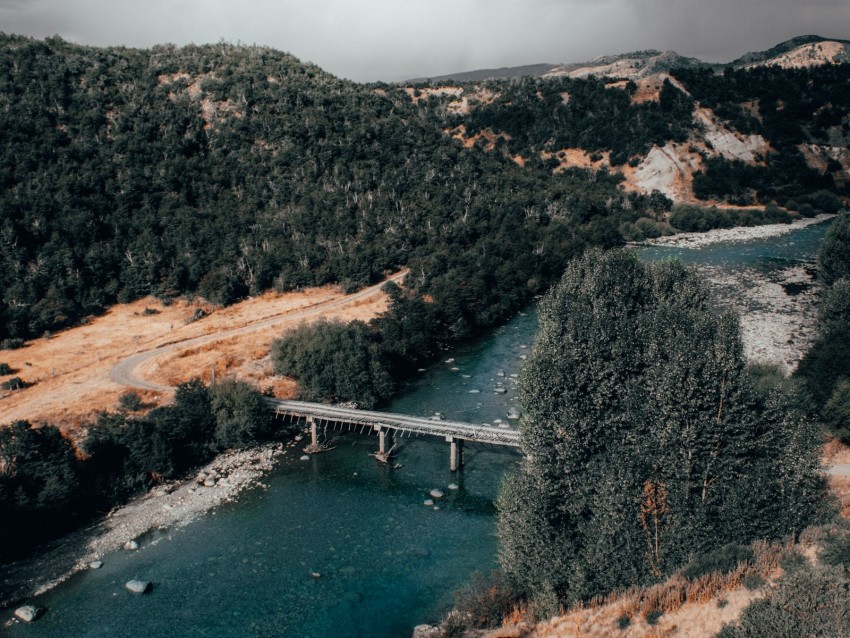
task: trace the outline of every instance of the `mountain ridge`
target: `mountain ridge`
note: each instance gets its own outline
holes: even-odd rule
[[[598,56],[586,61],[554,64],[540,63],[509,67],[490,68],[458,72],[435,76],[414,78],[404,83],[444,82],[449,81],[470,82],[531,76],[536,77],[580,77],[609,75],[608,71],[621,71],[620,78],[633,79],[667,71],[676,66],[702,67],[721,71],[726,68],[740,68],[768,64],[795,50],[833,42],[842,47],[833,60],[825,60],[821,63],[850,63],[850,40],[823,37],[818,35],[803,35],[791,38],[763,51],[749,52],[728,63],[714,63],[681,55],[674,51],[662,51],[651,49]],[[637,72],[628,73],[629,63]]]

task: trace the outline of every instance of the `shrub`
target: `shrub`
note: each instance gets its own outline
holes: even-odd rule
[[[24,346],[25,342],[22,338],[7,338],[0,341],[0,350],[11,350],[18,349]]]
[[[455,593],[455,606],[441,627],[444,636],[459,636],[468,630],[489,628],[498,626],[504,617],[513,610],[519,597],[511,588],[500,571],[494,571],[488,576],[478,573],[473,574],[470,583],[463,589]]]
[[[663,614],[662,610],[656,609],[647,613],[645,617],[647,624],[652,626],[656,625],[658,621]]]
[[[631,620],[630,616],[624,614],[617,618],[617,629],[624,630],[630,626]]]
[[[4,390],[13,391],[23,389],[29,387],[34,384],[25,381],[19,377],[14,377],[4,382],[0,383],[0,387]]]
[[[752,547],[731,543],[712,551],[701,554],[692,559],[682,570],[682,575],[690,580],[695,580],[701,576],[714,572],[725,573],[734,570],[740,562],[751,562],[754,557]]]
[[[798,571],[784,576],[779,580],[777,588],[766,598],[755,602],[745,609],[738,623],[726,627],[718,636],[725,638],[769,638],[799,636],[837,637],[850,635],[850,599],[847,595],[848,582],[840,568],[815,568],[808,566]]]
[[[126,411],[132,412],[140,410],[143,406],[140,395],[134,391],[127,391],[120,395],[118,403],[120,409]]]
[[[0,363],[0,375],[7,375],[12,374],[16,371],[10,367],[8,363]]]

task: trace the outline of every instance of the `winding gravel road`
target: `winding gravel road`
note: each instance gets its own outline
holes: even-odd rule
[[[400,283],[409,270],[405,269],[382,282],[341,298],[316,304],[293,312],[236,328],[215,333],[164,344],[149,350],[134,354],[115,365],[109,372],[109,379],[116,383],[130,388],[160,392],[171,392],[175,388],[139,377],[136,372],[140,365],[154,358],[180,350],[207,344],[227,338],[252,332],[279,324],[289,324],[317,317],[331,310],[339,309],[359,302],[381,293],[382,286],[389,281]]]

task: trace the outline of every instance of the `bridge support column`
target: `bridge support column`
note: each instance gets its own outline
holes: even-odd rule
[[[311,441],[311,445],[314,449],[318,446],[317,437],[317,425],[313,416],[308,416],[307,421],[310,425]]]
[[[378,431],[379,441],[379,454],[386,454],[386,436],[387,432],[383,429]]]
[[[463,467],[463,439],[456,439],[450,435],[445,438],[450,442],[450,471],[455,472]]]

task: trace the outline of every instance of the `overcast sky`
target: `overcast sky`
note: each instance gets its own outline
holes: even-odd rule
[[[271,46],[317,64],[336,75],[362,81],[390,81],[483,68],[528,64],[584,61],[595,56],[650,48],[675,51],[710,61],[729,61],[751,50],[763,50],[795,35],[814,34],[850,40],[850,7],[847,0],[241,0],[0,0],[0,31],[42,37],[54,35],[83,44],[146,47],[159,43],[213,43],[221,40]]]

